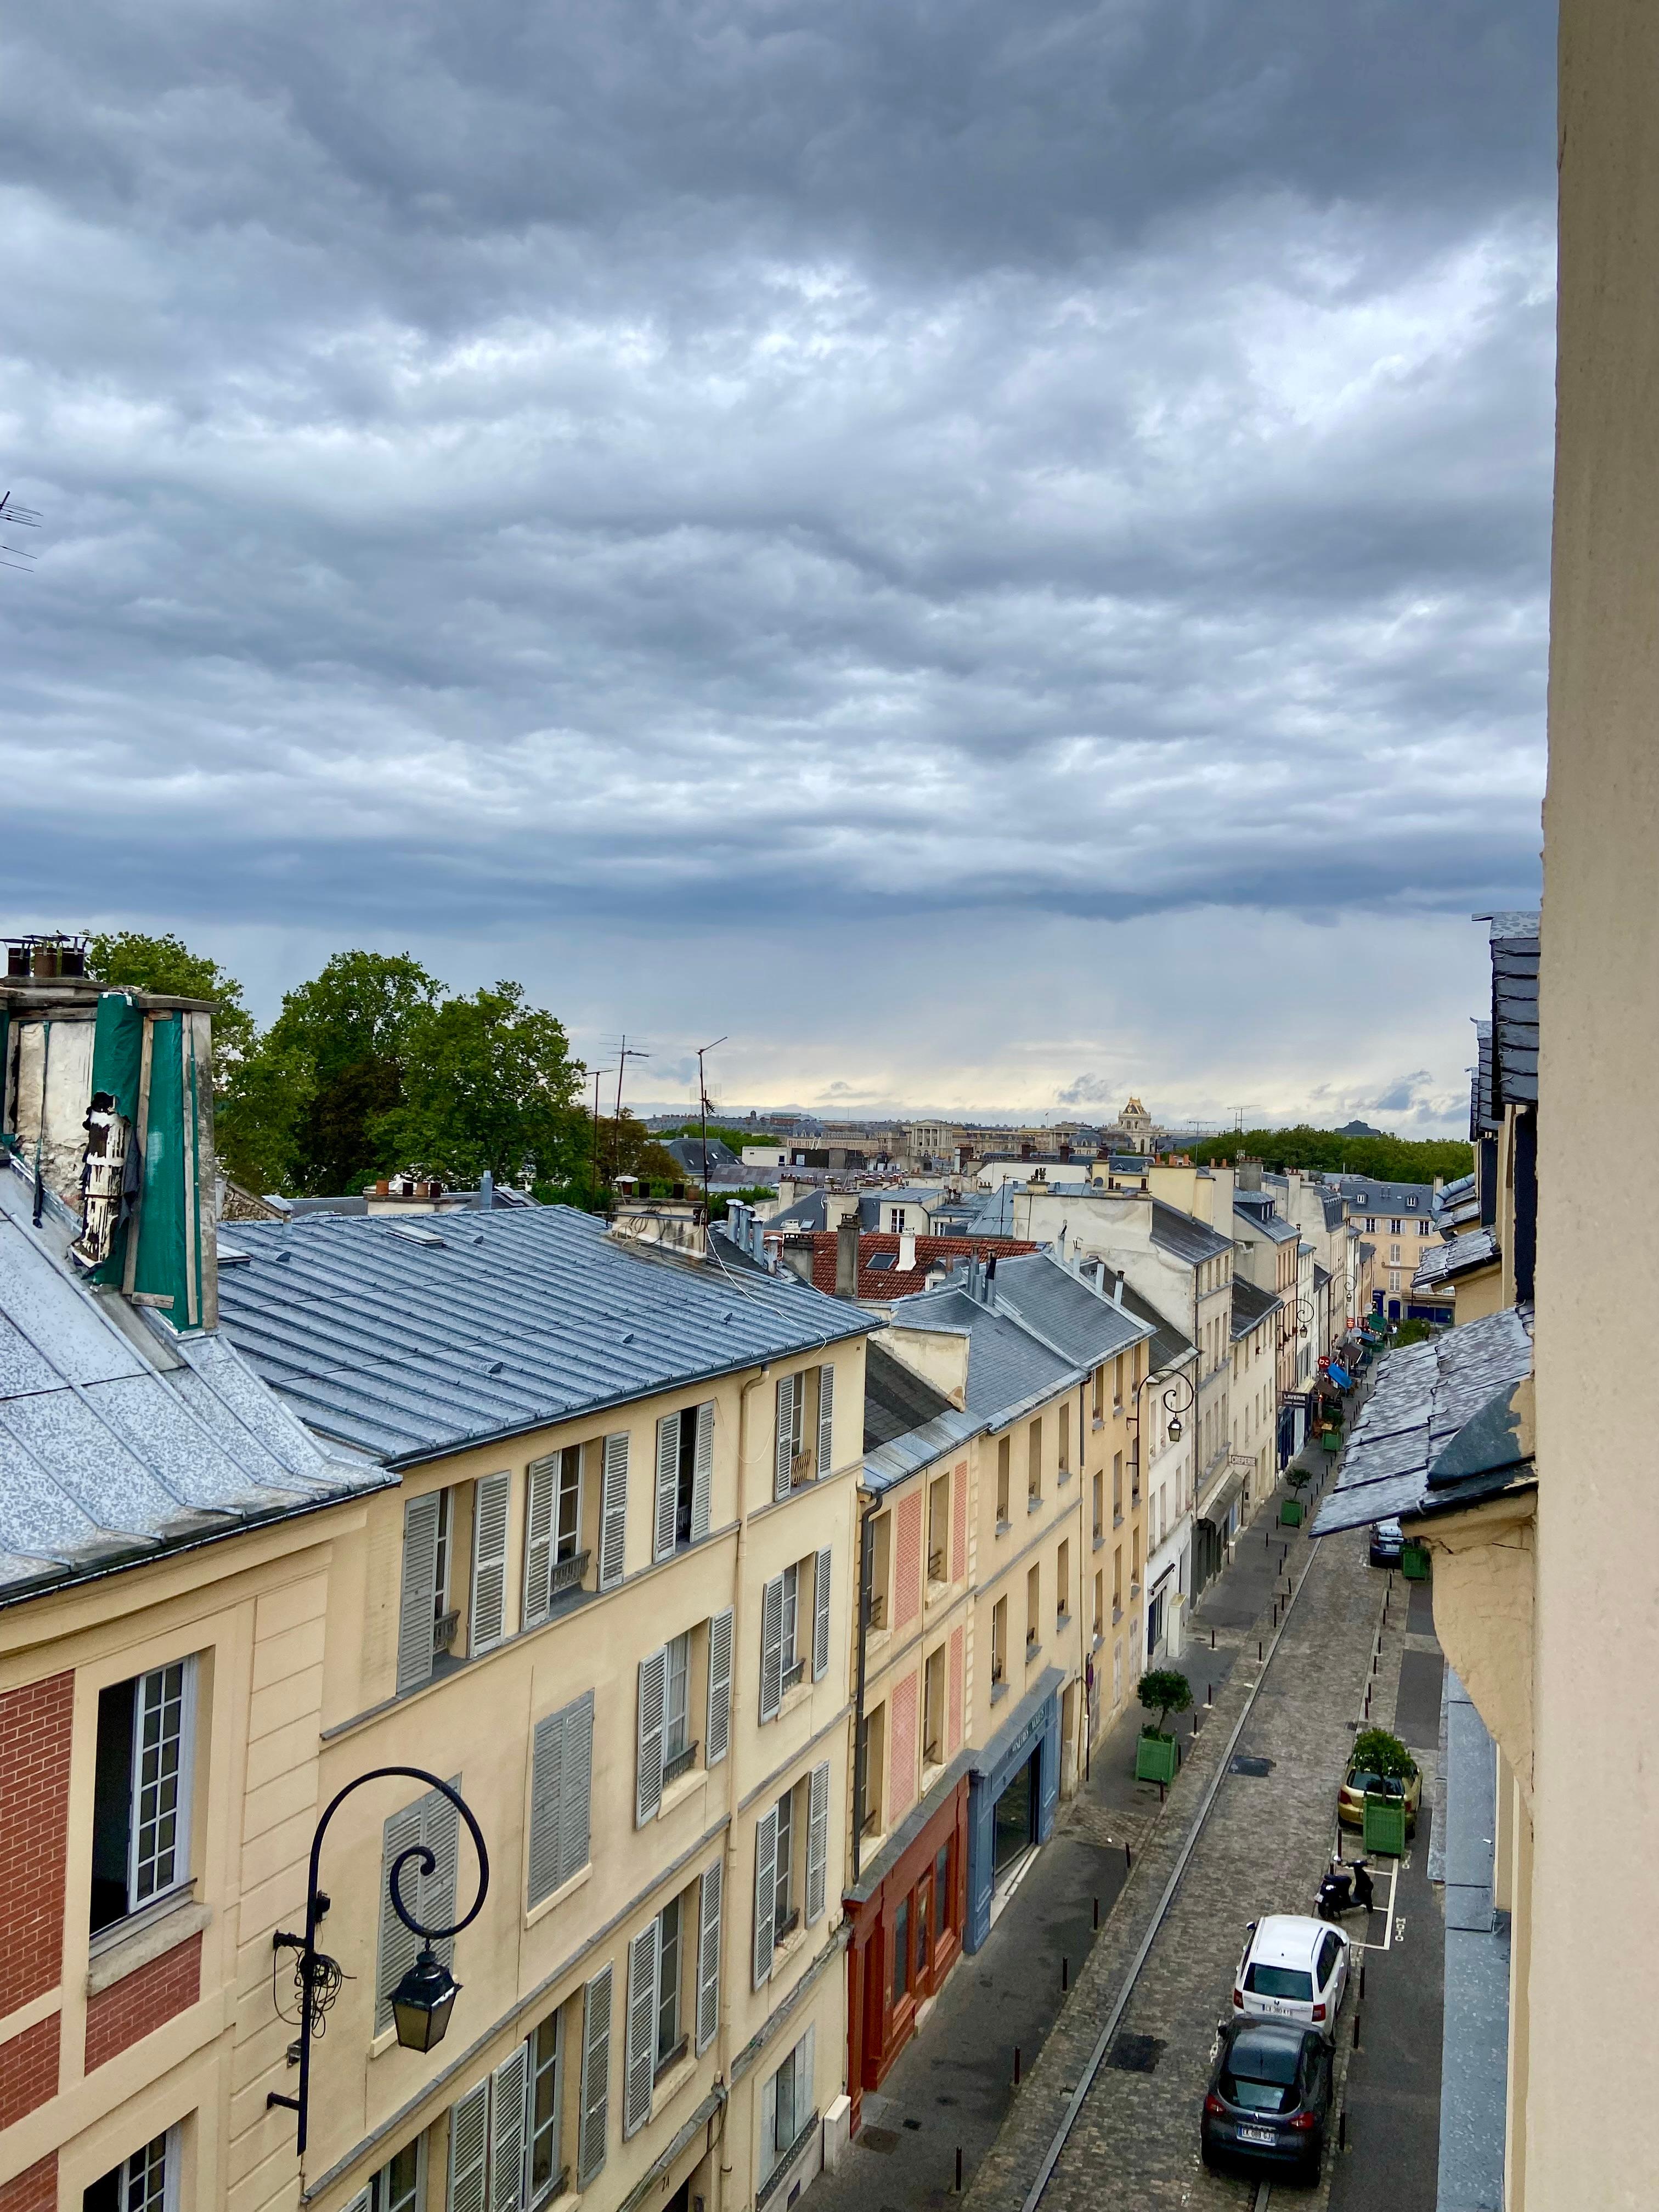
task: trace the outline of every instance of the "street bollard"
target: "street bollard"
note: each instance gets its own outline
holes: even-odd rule
[[[1339,2149],[1346,2152],[1346,2115],[1345,2107],[1339,2115]],[[960,2159],[960,2153],[958,2153],[958,2161]]]
[[[1092,1900],[1093,1907],[1092,1924],[1095,1930],[1098,1930],[1100,1921],[1099,1898],[1096,1896]]]
[[[1358,1994],[1361,2002],[1365,1996],[1365,1966],[1363,1960],[1359,1976]]]
[[[1212,1685],[1206,1683],[1206,1706],[1212,1705]]]
[[[955,2194],[961,2195],[963,2186],[963,2154],[962,2147],[958,2145],[956,2148],[955,2158]]]
[[[1061,1987],[1062,1994],[1066,1993],[1069,1987],[1069,1958],[1063,1954],[1062,1959]]]
[[[1131,1845],[1127,1841],[1124,1846],[1126,1864],[1126,1879],[1132,1871],[1133,1863]]]
[[[1261,1639],[1258,1639],[1258,1662],[1261,1662],[1263,1656],[1263,1647]]]
[[[1353,2026],[1352,2047],[1357,2051],[1360,2046],[1361,2037],[1360,2031],[1360,2012],[1356,2008]]]
[[[1216,1629],[1212,1626],[1210,1639],[1210,1647],[1212,1651],[1216,1649]]]
[[[1021,2084],[1021,2048],[1017,2045],[1014,2049],[1013,2085],[1017,2089]]]
[[[1160,1795],[1160,1803],[1161,1807],[1166,1801],[1166,1793],[1165,1785],[1161,1780],[1158,1784]]]

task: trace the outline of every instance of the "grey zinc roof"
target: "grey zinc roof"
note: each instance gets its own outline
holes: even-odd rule
[[[982,1304],[963,1290],[949,1288],[918,1293],[894,1304],[890,1316],[894,1325],[964,1331],[970,1339],[966,1396],[968,1413],[990,1419],[1063,1383],[1079,1371],[1079,1363],[1066,1361],[1050,1351],[1013,1316]]]
[[[1207,1224],[1160,1200],[1153,1200],[1151,1243],[1171,1255],[1194,1265],[1232,1250],[1232,1241]]]
[[[1181,1365],[1195,1356],[1195,1348],[1182,1329],[1175,1326],[1146,1298],[1123,1279],[1114,1295],[1133,1316],[1148,1323],[1152,1329],[1150,1356],[1156,1372]]]
[[[867,1348],[864,1408],[864,1447],[866,1452],[915,1431],[954,1409],[949,1397],[873,1339]]]
[[[1494,1112],[1492,1093],[1492,1030],[1491,1021],[1478,1021],[1474,1024],[1477,1044],[1477,1061],[1471,1076],[1471,1114],[1470,1140],[1473,1144],[1498,1127],[1498,1119]]]
[[[1476,916],[1490,921],[1493,1060],[1492,1104],[1498,1114],[1506,1107],[1537,1103],[1538,1013],[1540,939],[1537,912]]]
[[[1062,1357],[1078,1367],[1092,1367],[1151,1336],[1151,1327],[1077,1276],[1045,1249],[1040,1252],[997,1260],[994,1285],[998,1305],[1012,1309],[1024,1324]]]
[[[381,1218],[317,1218],[292,1224],[237,1224],[234,1240],[252,1261],[220,1273],[221,1324],[249,1361],[313,1429],[398,1461],[420,1459],[869,1331],[878,1324],[860,1310],[823,1296],[787,1272],[764,1276],[647,1251],[610,1238],[601,1220],[564,1206],[424,1218],[418,1242]]]
[[[1431,1214],[1435,1194],[1431,1184],[1382,1181],[1361,1176],[1344,1174],[1330,1178],[1340,1190],[1351,1211],[1364,1214]]]
[[[84,1286],[63,1255],[73,1228],[55,1200],[39,1231],[30,1224],[31,1193],[15,1170],[0,1170],[0,1598],[376,1487],[390,1480],[381,1468],[323,1450],[222,1337],[176,1338],[163,1322]]]
[[[1278,1245],[1299,1241],[1299,1232],[1296,1227],[1276,1214],[1268,1212],[1267,1207],[1239,1203],[1235,1205],[1234,1216],[1236,1223],[1245,1230],[1261,1234],[1268,1241]]]
[[[1413,1276],[1413,1288],[1425,1288],[1454,1279],[1459,1275],[1497,1261],[1499,1254],[1495,1232],[1489,1227],[1478,1229],[1442,1243],[1426,1254],[1419,1263]]]
[[[1261,1287],[1242,1276],[1236,1275],[1233,1281],[1231,1337],[1237,1338],[1247,1334],[1285,1304],[1281,1295]]]
[[[1420,1509],[1431,1494],[1431,1468],[1468,1423],[1532,1371],[1531,1314],[1528,1310],[1508,1309],[1475,1322],[1444,1330],[1430,1341],[1389,1352],[1378,1364],[1375,1385],[1343,1454],[1338,1484],[1319,1510],[1313,1533],[1319,1536]]]

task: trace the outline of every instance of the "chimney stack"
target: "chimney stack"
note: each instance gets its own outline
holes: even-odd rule
[[[860,1234],[857,1215],[854,1212],[851,1216],[842,1219],[836,1230],[836,1297],[843,1300],[854,1301],[857,1297]]]

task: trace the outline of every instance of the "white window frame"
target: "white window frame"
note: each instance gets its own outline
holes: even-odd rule
[[[691,1658],[691,1632],[688,1631],[669,1640],[665,1647],[665,1678],[663,1732],[663,1764],[684,1753],[689,1743],[690,1685]]]
[[[564,2086],[565,2039],[562,2008],[556,2008],[532,2030],[527,2039],[529,2049],[526,2118],[526,2202],[533,2208],[553,2198],[565,2167],[561,2159]],[[538,2126],[536,2113],[538,2087],[550,2075],[552,2081],[551,2117]],[[547,2181],[538,2192],[534,2179],[538,2144],[545,2137],[550,2149]],[[554,2046],[550,2058],[538,2058],[538,2041],[550,2022]]]
[[[781,1672],[787,1689],[789,1676],[799,1661],[799,1562],[794,1562],[785,1567],[780,1578],[781,1585],[781,1607],[780,1636]]]
[[[181,2129],[176,2123],[120,2160],[112,2171],[119,2177],[117,2184],[120,2212],[179,2212]],[[159,2153],[159,2183],[149,2179],[145,2170],[153,2153]],[[142,2193],[134,2195],[135,2185]]]
[[[193,1655],[150,1670],[136,1678],[129,1819],[128,1909],[129,1916],[185,1887],[191,1880],[190,1855],[192,1800],[196,1667]],[[168,1881],[155,1881],[140,1895],[143,1744],[146,1686],[160,1680],[165,1690],[166,1677],[173,1666],[180,1670],[177,1747],[172,1859]]]

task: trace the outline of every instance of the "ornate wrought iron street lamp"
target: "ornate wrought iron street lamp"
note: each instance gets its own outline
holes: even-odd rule
[[[1169,1443],[1178,1442],[1184,1431],[1181,1414],[1192,1409],[1196,1399],[1193,1381],[1182,1367],[1168,1367],[1150,1371],[1133,1390],[1131,1411],[1126,1415],[1126,1424],[1135,1431],[1137,1455],[1139,1449],[1141,1415],[1140,1395],[1150,1385],[1165,1384],[1161,1401],[1166,1415],[1166,1433]]]

